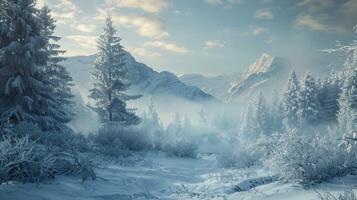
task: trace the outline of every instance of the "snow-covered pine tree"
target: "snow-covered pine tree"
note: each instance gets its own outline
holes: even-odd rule
[[[338,116],[339,126],[342,133],[343,134],[352,134],[352,132],[356,132],[357,130],[357,68],[348,73],[348,74],[343,87],[341,96],[339,100],[339,111]]]
[[[267,106],[264,98],[262,92],[260,92],[257,98],[256,102],[255,117],[256,124],[257,128],[257,132],[260,134],[266,134],[264,135],[270,134],[270,132],[271,128],[268,120],[270,118]]]
[[[62,124],[56,120],[62,115],[61,111],[56,106],[58,105],[52,89],[43,78],[42,68],[46,65],[47,59],[46,52],[42,50],[46,44],[46,39],[42,34],[42,25],[41,21],[38,17],[39,10],[35,8],[36,0],[7,0],[0,19],[0,92],[0,125],[15,125],[23,121],[30,122],[36,124],[43,130],[58,129],[62,128]]]
[[[326,78],[322,83],[321,87],[319,88],[318,97],[321,108],[320,115],[320,119],[324,122],[329,124],[332,123],[337,123],[337,116],[339,109],[339,107],[338,100],[341,92],[339,80],[338,76],[334,73],[332,73],[330,77]]]
[[[284,131],[284,126],[283,122],[284,116],[284,107],[281,100],[280,99],[279,100],[280,96],[276,90],[274,90],[273,95],[272,105],[270,111],[270,122],[269,120],[270,128],[270,132],[273,133],[280,133]]]
[[[42,21],[42,36],[46,39],[46,44],[44,48],[47,58],[47,63],[43,70],[43,77],[47,80],[49,85],[54,89],[54,95],[56,98],[57,108],[62,111],[62,114],[58,116],[57,120],[62,123],[67,123],[72,120],[74,114],[71,108],[74,104],[73,100],[74,96],[72,93],[71,87],[73,86],[73,80],[66,68],[60,63],[66,59],[62,55],[66,52],[60,49],[60,47],[57,43],[61,38],[53,35],[56,27],[55,22],[50,13],[51,11],[48,6],[44,6],[40,11],[39,16]]]
[[[254,140],[258,138],[262,135],[266,135],[270,134],[269,115],[264,98],[261,92],[260,92],[257,97],[254,98],[248,106],[243,123],[241,132],[246,139]]]
[[[283,104],[284,116],[286,123],[287,127],[295,128],[298,124],[299,119],[298,115],[299,103],[299,99],[300,87],[298,79],[296,75],[295,71],[292,71],[289,76],[288,82],[287,83],[285,92],[283,98]]]
[[[304,77],[302,81],[302,85],[301,90],[299,94],[299,108],[298,112],[299,114],[299,118],[303,124],[315,125],[319,123],[320,120],[319,117],[320,110],[321,112],[320,105],[318,99],[318,90],[316,85],[315,80],[310,72],[307,72]]]
[[[126,53],[120,43],[121,42],[121,38],[117,36],[117,31],[112,22],[111,17],[108,17],[106,21],[106,26],[104,29],[104,33],[99,37],[98,44],[98,50],[99,50],[92,75],[92,77],[94,88],[90,90],[90,94],[89,97],[95,101],[95,105],[90,107],[98,113],[98,115],[103,123],[110,123],[115,122],[123,126],[136,125],[140,123],[140,118],[135,115],[134,109],[127,109],[126,101],[140,98],[141,95],[131,96],[124,93],[128,87],[127,81],[125,78],[127,71],[125,66],[126,62]]]

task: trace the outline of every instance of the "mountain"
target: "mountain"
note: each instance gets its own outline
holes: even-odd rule
[[[126,67],[128,71],[127,77],[131,85],[130,92],[146,95],[171,95],[183,98],[192,101],[207,101],[214,100],[214,98],[197,87],[187,85],[179,80],[177,76],[169,72],[155,72],[153,69],[142,63],[137,62],[131,54],[127,52],[126,57],[127,62]],[[74,82],[84,98],[88,95],[88,90],[92,88],[91,77],[92,66],[95,60],[95,54],[90,56],[82,56],[70,57],[63,63],[74,79]]]
[[[273,90],[281,91],[285,85],[289,73],[292,69],[291,64],[286,60],[282,58],[273,56],[266,54],[264,54],[251,65],[248,68],[245,72],[226,75],[222,75],[213,77],[207,77],[196,74],[190,74],[181,76],[180,79],[187,84],[199,87],[202,90],[210,94],[223,101],[228,102],[244,101],[254,93],[261,91],[267,96],[271,96]]]
[[[180,80],[188,85],[192,85],[198,87],[205,92],[212,95],[217,98],[222,100],[226,99],[228,90],[233,86],[233,83],[241,78],[241,73],[231,73],[233,74],[215,76],[213,77],[207,77],[200,74],[186,74],[179,77]]]
[[[292,68],[288,61],[284,59],[279,57],[275,57],[267,54],[264,54],[254,62],[243,75],[239,80],[233,83],[231,88],[228,90],[227,99],[229,101],[235,101],[240,99],[244,99],[244,97],[248,97],[257,92],[260,91],[267,96],[271,97],[274,90],[281,91],[284,87],[288,78],[288,76]]]

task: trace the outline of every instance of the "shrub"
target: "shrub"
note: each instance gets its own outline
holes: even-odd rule
[[[14,127],[12,135],[18,137],[23,137],[28,136],[30,140],[37,141],[38,144],[42,144],[46,146],[53,147],[70,147],[72,148],[74,146],[79,148],[77,149],[81,149],[86,148],[85,146],[87,142],[84,136],[79,134],[75,134],[72,130],[67,127],[62,127],[64,128],[60,131],[43,131],[39,129],[37,125],[27,122],[22,122],[20,123]]]
[[[99,151],[104,154],[114,156],[123,155],[127,155],[129,151],[135,151],[152,150],[152,143],[149,136],[144,131],[137,127],[125,127],[114,125],[107,125],[102,128],[94,135],[90,136],[90,139]]]
[[[332,195],[331,193],[327,193],[323,194],[317,193],[318,199],[319,200],[357,200],[357,197],[355,193],[351,190],[347,191],[343,192],[345,193],[339,194],[336,196]]]
[[[11,181],[28,182],[38,182],[49,179],[53,179],[58,174],[82,175],[82,180],[89,178],[95,179],[95,174],[93,170],[93,167],[89,161],[85,159],[81,159],[79,155],[74,151],[68,152],[58,149],[59,148],[51,149],[43,145],[38,144],[30,139],[28,136],[22,137],[12,137],[8,136],[3,138],[0,142],[0,183]]]
[[[330,179],[334,177],[356,173],[356,158],[350,155],[346,148],[340,145],[338,140],[327,137],[300,135],[293,131],[281,136],[278,140],[270,157],[267,161],[268,166],[279,174],[283,180],[304,184],[319,183]]]
[[[163,144],[162,151],[169,155],[169,156],[186,157],[191,158],[195,158],[196,156],[197,145],[194,144],[194,143],[187,140],[168,141],[166,139],[166,143]]]
[[[234,168],[232,167],[241,168],[250,167],[257,163],[258,159],[257,155],[249,148],[235,148],[235,149],[227,151],[222,152],[217,155],[217,159],[218,163],[221,167],[228,168]]]

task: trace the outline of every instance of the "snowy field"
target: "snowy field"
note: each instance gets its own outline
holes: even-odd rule
[[[105,163],[97,169],[98,180],[82,183],[78,178],[70,177],[60,177],[55,180],[48,183],[34,184],[3,184],[0,188],[0,200],[7,200],[112,200],[151,199],[229,199],[279,200],[281,199],[298,200],[303,200],[316,199],[316,191],[322,192],[327,191],[333,193],[342,192],[347,189],[353,189],[357,192],[357,177],[353,176],[341,178],[337,178],[332,181],[318,185],[305,189],[301,186],[292,184],[284,184],[274,179],[274,177],[268,174],[260,167],[254,167],[247,169],[222,169],[218,168],[214,156],[201,156],[197,159],[175,158],[171,158],[161,154],[152,153],[144,156],[140,155],[129,158],[125,165],[118,163]]]

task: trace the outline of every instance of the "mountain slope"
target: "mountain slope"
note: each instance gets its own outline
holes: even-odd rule
[[[243,99],[250,96],[254,93],[261,91],[267,96],[271,96],[273,90],[282,90],[285,85],[289,73],[292,69],[291,65],[284,59],[279,57],[275,57],[267,54],[263,54],[260,58],[255,61],[248,69],[241,79],[232,84],[232,86],[229,90],[227,96],[227,101],[234,101],[238,100]]]
[[[208,77],[198,74],[186,74],[179,77],[180,80],[188,85],[192,85],[198,87],[205,92],[219,99],[224,100],[226,97],[229,90],[232,86],[233,83],[241,78],[241,73],[231,73],[233,74],[215,76],[213,77]]]
[[[189,85],[197,86],[198,87],[205,92],[210,94],[219,99],[226,102],[244,101],[254,93],[261,91],[270,97],[274,89],[280,91],[284,87],[289,73],[292,69],[291,65],[284,59],[279,57],[275,57],[267,54],[264,54],[251,65],[248,68],[244,73],[235,73],[227,75],[223,75],[212,77],[207,77],[197,74],[190,74],[181,76],[180,80]]]
[[[130,90],[134,93],[137,93],[145,95],[171,95],[183,98],[192,101],[209,101],[214,99],[211,95],[207,94],[195,86],[189,86],[180,81],[175,75],[169,72],[155,72],[153,69],[142,63],[137,62],[133,56],[129,53],[127,53],[127,62],[126,66],[128,70],[128,79],[130,84],[132,85]],[[95,55],[90,56],[83,56],[69,57],[64,63],[64,64],[73,77],[76,85],[84,97],[88,96],[88,91],[92,86],[90,76],[92,70],[92,66],[95,60]]]

